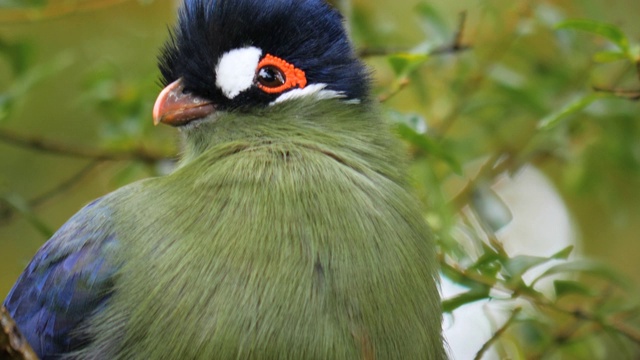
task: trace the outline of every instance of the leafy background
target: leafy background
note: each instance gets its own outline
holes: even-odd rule
[[[475,357],[574,359],[597,358],[634,359],[640,356],[637,286],[640,282],[640,123],[639,118],[640,74],[640,2],[633,0],[564,0],[528,1],[498,0],[426,1],[338,0],[360,54],[375,71],[376,93],[410,153],[415,188],[425,206],[424,213],[437,235],[443,275],[466,290],[443,301],[447,313],[482,299],[505,303],[505,317],[493,325],[493,335]],[[99,0],[0,0],[0,294],[6,294],[34,252],[65,221],[86,202],[132,181],[169,172],[179,148],[173,129],[152,126],[150,112],[159,89],[155,57],[175,14],[175,4],[169,1]],[[538,168],[552,183],[570,213],[580,250],[565,246],[538,257],[505,250],[500,233],[510,221],[510,210],[491,185],[506,176],[517,177],[525,168]],[[564,275],[552,281],[552,292],[540,291],[535,280],[522,275],[548,261],[568,259],[550,264],[536,276]]]

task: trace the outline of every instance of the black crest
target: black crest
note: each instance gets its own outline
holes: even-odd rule
[[[278,95],[264,93],[255,87],[231,100],[225,97],[216,86],[215,68],[221,56],[230,50],[250,46],[260,48],[263,52],[283,59],[304,71],[309,84],[326,84],[327,89],[343,93],[346,99],[366,99],[368,92],[368,74],[361,62],[356,58],[343,28],[341,15],[323,0],[186,0],[180,10],[178,22],[158,59],[164,85],[169,84],[182,76],[186,90],[211,100],[221,109],[230,109],[271,103]]]

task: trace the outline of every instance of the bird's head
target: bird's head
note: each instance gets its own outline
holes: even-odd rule
[[[367,72],[355,55],[344,31],[340,14],[323,0],[185,0],[179,14],[179,20],[161,54],[159,62],[164,88],[156,102],[153,115],[156,124],[160,122],[175,126],[183,126],[199,121],[213,120],[225,113],[249,113],[255,110],[278,106],[302,98],[324,99],[335,98],[351,103],[366,101],[369,86]]]

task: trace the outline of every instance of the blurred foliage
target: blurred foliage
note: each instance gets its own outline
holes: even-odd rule
[[[638,310],[637,224],[640,196],[640,126],[637,101],[640,97],[640,27],[630,28],[638,11],[620,10],[614,23],[606,13],[614,7],[597,2],[486,0],[453,4],[408,0],[391,6],[381,1],[332,1],[342,9],[360,54],[376,71],[376,93],[409,149],[414,186],[425,205],[425,215],[439,239],[439,258],[444,276],[468,290],[442,302],[446,313],[483,298],[508,304],[519,298],[507,321],[496,327],[494,335],[477,354],[479,359],[492,347],[504,358],[633,359],[640,357],[640,325]],[[7,234],[0,247],[15,251],[24,245],[8,241],[19,236],[48,236],[54,228],[86,201],[133,180],[170,171],[177,147],[169,131],[152,128],[149,116],[158,89],[153,50],[164,38],[163,23],[171,22],[172,7],[165,3],[145,1],[0,1],[0,79],[9,79],[0,83],[0,148],[7,154],[0,177],[0,234]],[[508,253],[495,233],[511,221],[510,211],[491,187],[501,176],[517,174],[525,166],[536,166],[554,180],[584,235],[586,256],[610,262],[572,258],[573,246],[544,257]],[[97,45],[91,56],[70,49],[47,50],[51,57],[36,56],[46,45],[23,37],[13,24],[21,24],[23,33],[43,22],[86,21],[86,28],[99,28],[76,14],[91,11],[107,13],[99,23],[118,22],[135,25],[152,11],[163,15],[153,18],[156,36],[134,38],[142,48],[131,59],[149,51],[138,69]],[[71,107],[59,110],[76,113],[73,121],[60,119],[49,125],[29,120],[30,106],[39,104],[43,92],[35,90],[48,80],[58,92],[69,90]],[[44,178],[45,190],[22,182],[18,170],[25,160],[25,150],[39,170],[30,170],[31,178]],[[0,280],[7,290],[26,259],[20,259],[9,278]],[[552,295],[539,291],[538,283],[552,277]],[[523,277],[543,265],[548,266],[531,281]],[[120,42],[140,29],[118,34],[102,33],[101,37],[121,35]],[[627,260],[614,262],[606,256],[610,249],[618,249],[614,255]],[[27,245],[26,258],[44,239]],[[128,12],[135,13],[128,23],[117,16]],[[126,2],[122,11],[111,6]],[[624,4],[640,11],[633,1]],[[60,165],[67,170],[57,176]]]

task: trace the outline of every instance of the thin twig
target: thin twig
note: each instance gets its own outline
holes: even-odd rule
[[[624,336],[635,343],[640,345],[640,330],[632,327],[613,316],[610,318],[603,318],[595,314],[582,309],[567,309],[560,306],[542,296],[532,295],[531,291],[522,291],[519,284],[514,285],[488,277],[482,275],[474,272],[470,272],[455,265],[450,264],[442,257],[440,257],[441,268],[446,268],[446,271],[455,272],[456,276],[462,279],[475,282],[481,285],[491,287],[492,289],[511,293],[519,298],[526,300],[530,303],[540,307],[544,307],[556,312],[574,317],[575,319],[588,321],[596,324],[603,328],[608,329]]]
[[[462,190],[449,201],[452,208],[460,210],[469,202],[473,193],[481,181],[485,181],[487,179],[492,179],[507,170],[512,163],[506,159],[499,163],[497,163],[503,155],[500,153],[496,153],[488,160],[484,164],[478,172],[476,176],[468,182]]]
[[[71,146],[62,143],[47,139],[22,135],[16,133],[2,128],[0,131],[0,141],[9,144],[31,150],[70,157],[91,159],[101,161],[128,161],[135,160],[150,164],[171,157],[168,155],[151,152],[142,148],[133,149],[129,151],[110,151],[106,150]]]
[[[488,341],[484,343],[482,347],[477,353],[474,359],[476,360],[480,360],[489,349],[512,324],[515,320],[517,316],[522,310],[519,306],[512,311],[511,315],[507,321],[496,331]]]
[[[81,169],[76,173],[53,188],[40,195],[28,202],[31,207],[37,207],[41,205],[56,196],[67,191],[76,185],[96,167],[101,162],[97,161],[92,161]]]
[[[602,92],[614,95],[615,96],[633,101],[636,101],[640,100],[640,89],[636,89],[632,90],[615,88],[606,88],[597,86],[593,86],[593,90],[597,92]]]
[[[459,15],[459,19],[458,26],[454,35],[454,39],[451,44],[439,47],[433,50],[428,54],[433,55],[438,55],[456,53],[464,51],[471,49],[471,46],[463,44],[463,38],[465,30],[466,25],[467,15],[466,11],[462,11]]]
[[[410,80],[407,78],[403,78],[405,79],[400,80],[398,84],[394,89],[387,93],[383,94],[378,97],[378,102],[383,103],[389,100],[393,97],[399,93],[404,89],[410,84]]]
[[[69,190],[81,181],[101,162],[99,161],[92,161],[76,173],[53,188],[38,196],[26,202],[29,209],[36,208],[52,198]],[[0,226],[12,219],[17,210],[13,207],[0,201]]]
[[[577,319],[592,322],[599,325],[600,327],[611,330],[624,336],[635,343],[640,345],[640,331],[627,325],[627,324],[623,322],[605,318],[603,318],[598,315],[582,309],[566,309],[552,302],[545,298],[536,297],[526,294],[522,294],[522,298],[526,299],[532,303],[539,306],[545,307],[556,312],[571,316]]]
[[[434,56],[452,54],[466,51],[472,49],[471,45],[462,44],[466,23],[466,12],[460,12],[459,23],[451,43],[440,46],[433,49],[428,52],[427,55]],[[400,53],[410,52],[410,49],[399,47],[393,47],[373,48],[365,47],[358,50],[357,55],[362,58],[380,56],[385,56]]]

